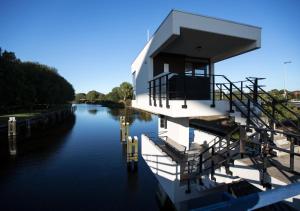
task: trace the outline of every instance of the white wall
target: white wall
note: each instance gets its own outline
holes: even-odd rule
[[[200,145],[204,144],[208,144],[211,143],[209,146],[211,146],[213,143],[210,142],[213,140],[215,140],[216,136],[209,133],[198,130],[195,129],[194,132],[194,142],[200,144]],[[217,141],[219,140],[218,138]]]
[[[149,106],[149,99],[148,95],[140,95],[136,101],[132,101],[132,107],[147,111],[155,114],[159,114],[175,118],[184,117],[198,117],[226,115],[228,114],[229,106],[228,101],[222,100],[223,101],[216,100],[214,109],[211,106],[211,100],[187,100],[187,108],[185,109],[182,108],[183,100],[169,100],[170,108],[166,108],[165,100],[162,101],[163,107],[159,107],[157,102],[157,106],[155,107],[152,101],[152,106]]]
[[[167,136],[178,143],[186,147],[186,150],[189,150],[189,119],[187,118],[172,118],[168,117],[167,120]]]

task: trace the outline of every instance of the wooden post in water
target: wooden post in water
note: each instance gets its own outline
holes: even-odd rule
[[[16,118],[14,117],[9,117],[8,124],[8,133],[9,149],[10,155],[16,155],[17,152],[16,147],[17,128],[16,122]]]
[[[127,141],[127,166],[128,170],[131,170],[136,171],[138,166],[138,140],[137,136],[134,136],[133,138],[130,136],[128,136]]]
[[[12,136],[16,136],[17,134],[16,119],[15,117],[9,117],[8,124],[8,137]]]

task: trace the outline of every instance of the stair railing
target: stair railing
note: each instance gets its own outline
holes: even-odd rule
[[[291,125],[297,130],[300,132],[300,115],[296,113],[286,106],[273,96],[267,92],[259,86],[258,87],[258,88],[262,94],[264,94],[267,96],[271,99],[271,102],[264,98],[260,95],[258,95],[259,98],[267,104],[272,106],[272,115],[274,119],[275,117],[275,112],[276,112],[282,117]],[[296,124],[287,117],[283,112],[276,108],[276,105],[279,105],[285,111],[291,115],[294,116],[297,121],[297,124]],[[248,81],[252,83],[255,83],[249,78],[247,78]],[[255,91],[250,87],[248,85],[248,89],[252,91]],[[280,121],[278,120],[277,120],[278,122]]]

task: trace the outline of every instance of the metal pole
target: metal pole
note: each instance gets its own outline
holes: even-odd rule
[[[254,80],[254,84],[253,91],[254,89],[253,94],[253,99],[255,103],[257,103],[258,91],[258,78],[255,78]]]
[[[154,106],[156,106],[156,80],[153,80],[153,94]]]
[[[166,108],[170,108],[169,101],[169,86],[168,75],[166,75]]]
[[[243,100],[243,81],[241,81],[241,100]]]
[[[214,150],[215,152],[214,147],[212,147],[211,158],[211,180],[217,181],[216,180],[216,178],[214,176],[215,170],[214,155]]]
[[[162,107],[162,95],[161,82],[161,76],[159,79],[159,106]]]
[[[215,76],[213,75],[211,75],[212,79],[212,102],[211,107],[215,107]]]
[[[190,184],[190,177],[189,179],[190,175],[190,161],[188,161],[188,176],[187,187],[187,191],[186,189],[185,193],[191,193]]]
[[[202,178],[202,173],[203,169],[202,171],[203,165],[203,156],[202,152],[199,156],[199,180],[198,180],[200,185],[203,185]]]
[[[187,101],[187,97],[186,94],[187,96],[186,89],[186,78],[185,73],[183,74],[184,80],[184,105],[182,105],[182,108],[187,108],[186,99]]]
[[[222,88],[222,84],[220,84],[220,100],[223,100],[223,93]]]
[[[290,171],[294,171],[294,138],[288,137],[288,139],[290,142]]]
[[[233,108],[232,110],[233,105],[232,98],[232,83],[230,83],[230,91],[229,89],[230,93],[230,113],[233,113]]]
[[[151,81],[147,82],[149,83],[149,105],[151,106],[152,105],[151,94]]]

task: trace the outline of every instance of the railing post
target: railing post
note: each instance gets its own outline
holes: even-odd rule
[[[230,111],[228,112],[233,113],[233,108],[232,110],[233,104],[232,99],[233,101],[232,96],[233,96],[232,93],[232,84],[230,81],[230,91],[229,89],[230,93]]]
[[[190,187],[190,177],[189,179],[190,175],[190,161],[188,161],[188,176],[187,187],[187,191],[186,189],[185,193],[190,193],[191,192]]]
[[[251,112],[250,114],[251,108],[250,100],[248,97],[247,104],[247,125],[251,124],[250,123],[250,116]]]
[[[157,79],[153,80],[153,94],[154,106],[158,105],[156,103],[156,80]]]
[[[229,134],[226,138],[226,164],[225,168],[227,176],[228,175],[232,175],[232,173],[229,169],[230,157],[230,146],[229,148],[230,144],[230,138]]]
[[[246,133],[246,128],[244,126],[240,126],[240,152],[241,158],[243,158],[246,151],[245,149],[246,145],[247,134]]]
[[[187,97],[186,94],[187,96],[186,89],[186,77],[185,72],[183,75],[184,79],[183,77],[184,83],[184,105],[182,105],[182,108],[187,108],[186,99],[187,101]]]
[[[166,85],[166,108],[170,108],[169,101],[169,84],[168,75],[164,76],[166,77],[166,83],[165,81]]]
[[[288,137],[287,138],[290,142],[290,171],[294,171],[294,145],[295,143],[294,138]]]
[[[162,85],[161,80],[161,76],[159,79],[159,106],[162,107],[162,94],[161,91],[162,93],[161,87],[161,83]]]
[[[215,76],[213,75],[211,75],[212,79],[212,102],[211,107],[215,107]]]
[[[203,168],[202,170],[203,166],[203,156],[202,152],[199,156],[199,180],[198,180],[200,185],[203,185],[202,178],[202,174]]]
[[[241,100],[243,100],[243,81],[241,81]]]
[[[151,107],[152,103],[151,96],[152,98],[151,93],[151,81],[147,82],[149,83],[149,104]]]
[[[274,122],[275,116],[275,103],[273,99],[272,102],[272,112],[271,127],[273,131],[274,129],[275,131],[275,120]],[[272,131],[271,134],[272,143],[274,140],[274,132]]]
[[[214,178],[215,169],[214,156],[214,152],[215,150],[213,146],[212,148],[211,151],[212,149],[211,156],[211,180],[217,181],[216,180],[215,176]]]
[[[254,80],[253,95],[253,99],[255,103],[257,103],[258,91],[258,78],[255,78]]]
[[[223,95],[222,86],[224,85],[220,84],[220,100],[223,100]]]

